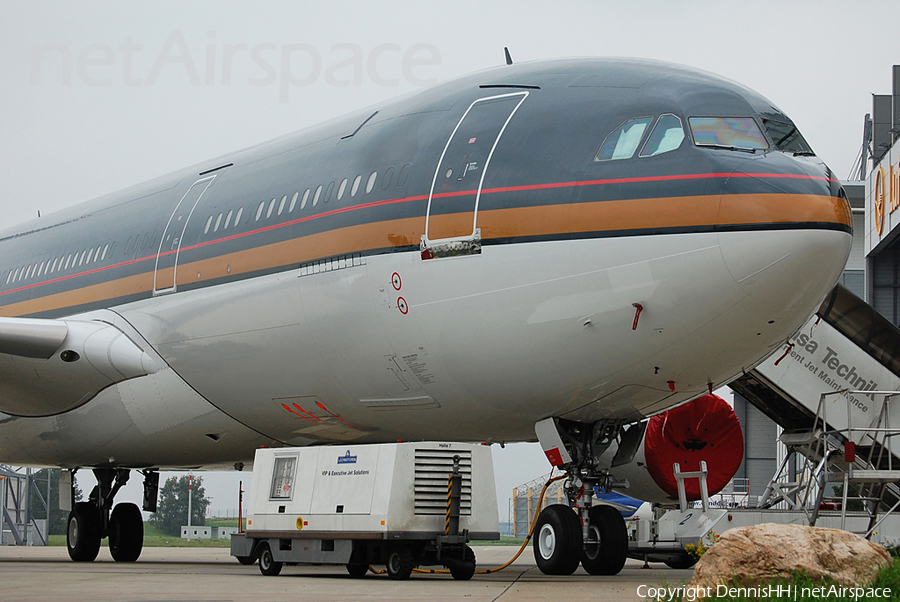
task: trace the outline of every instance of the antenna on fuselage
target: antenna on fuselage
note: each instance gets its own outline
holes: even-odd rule
[[[505,58],[507,66],[508,65],[512,65],[513,63],[508,47],[504,47]]]

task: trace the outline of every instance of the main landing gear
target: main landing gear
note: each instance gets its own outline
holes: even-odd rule
[[[621,571],[627,558],[628,546],[627,528],[620,512],[613,507],[605,505],[593,506],[591,502],[595,484],[607,489],[614,485],[608,473],[599,469],[597,459],[622,432],[617,424],[588,425],[556,419],[549,419],[536,424],[536,432],[551,463],[565,471],[567,475],[563,488],[569,503],[549,505],[541,511],[534,525],[533,534],[534,557],[538,567],[543,573],[551,575],[568,575],[573,573],[580,563],[586,572],[593,575],[615,575]]]
[[[114,560],[120,562],[135,562],[141,554],[143,543],[143,520],[141,509],[134,503],[120,503],[113,506],[115,494],[129,481],[130,469],[101,468],[92,470],[98,483],[91,492],[87,501],[74,503],[68,519],[67,530],[67,546],[70,558],[78,562],[89,562],[95,560],[99,552],[101,539],[107,536],[110,553]],[[154,471],[144,470],[144,510],[152,512],[156,510],[159,474]]]

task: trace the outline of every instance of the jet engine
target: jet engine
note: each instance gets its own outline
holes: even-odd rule
[[[707,466],[707,484],[709,495],[717,493],[727,485],[739,468],[743,458],[744,441],[739,421],[732,407],[722,398],[711,393],[652,417],[648,421],[631,425],[623,433],[618,445],[607,451],[613,455],[609,471],[618,482],[627,480],[628,486],[617,490],[631,497],[646,501],[670,505],[678,500],[678,490],[673,465],[678,464],[681,472],[700,471],[700,461],[705,461]],[[698,478],[686,478],[685,489],[688,500],[700,500],[700,483]]]

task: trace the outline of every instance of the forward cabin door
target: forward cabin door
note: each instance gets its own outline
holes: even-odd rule
[[[194,209],[204,193],[215,179],[217,175],[211,175],[196,181],[184,195],[176,207],[166,226],[161,240],[155,267],[153,295],[175,292],[178,258],[186,228]]]
[[[477,214],[482,189],[490,162],[498,143],[511,119],[529,92],[516,92],[478,99],[469,106],[448,139],[435,172],[429,198],[426,219],[426,232],[422,240],[423,258],[428,259],[435,256],[480,253],[480,231],[477,227]]]

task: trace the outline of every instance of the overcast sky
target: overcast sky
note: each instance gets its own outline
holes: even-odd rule
[[[471,71],[503,64],[503,46],[508,46],[516,62],[575,56],[635,56],[681,63],[728,77],[760,92],[788,113],[817,152],[842,179],[847,177],[861,144],[864,113],[871,112],[871,93],[891,93],[891,65],[900,61],[900,4],[894,0],[861,2],[788,0],[744,2],[701,1],[531,2],[263,2],[53,2],[0,0],[0,229],[173,171]],[[502,507],[512,486],[547,471],[548,466],[534,446],[515,446],[514,460],[497,466]],[[212,476],[214,509],[236,507],[236,477]],[[138,482],[126,493],[139,502]]]

